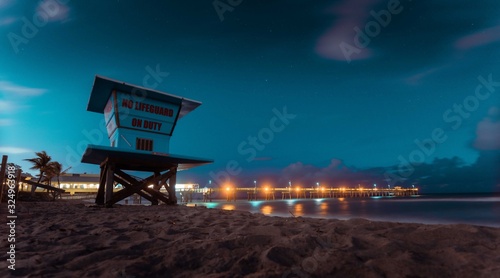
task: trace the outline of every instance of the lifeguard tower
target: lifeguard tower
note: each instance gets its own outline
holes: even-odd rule
[[[96,75],[86,111],[103,113],[107,131],[111,146],[88,145],[81,162],[100,165],[100,179],[98,192],[96,198],[96,204],[110,206],[135,193],[150,201],[155,206],[161,201],[168,204],[177,204],[175,189],[177,171],[191,168],[214,162],[211,160],[170,154],[169,143],[178,120],[200,106],[201,102],[125,83]],[[137,171],[153,173],[148,177],[144,179],[135,177],[124,171]],[[113,192],[115,182],[121,184],[124,188],[117,192]],[[166,188],[167,194],[160,192],[162,185]]]

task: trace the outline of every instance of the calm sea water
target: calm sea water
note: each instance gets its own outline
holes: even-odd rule
[[[382,221],[423,223],[434,224],[452,224],[461,223],[496,227],[500,227],[500,194],[458,194],[454,195],[424,195],[403,198],[393,197],[316,199],[295,199],[289,200],[255,201],[237,200],[236,202],[216,201],[209,203],[196,203],[207,207],[233,210],[243,210],[267,215],[289,217],[293,215],[298,216],[342,219],[359,218]]]

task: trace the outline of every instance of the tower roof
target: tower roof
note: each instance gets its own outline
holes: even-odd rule
[[[96,75],[87,107],[87,111],[103,113],[110,95],[114,90],[132,94],[134,96],[141,99],[145,97],[164,102],[168,102],[182,106],[179,114],[179,119],[188,114],[202,104],[201,102],[189,99],[163,92],[115,80],[102,76]]]

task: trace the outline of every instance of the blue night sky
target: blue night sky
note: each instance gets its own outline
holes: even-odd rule
[[[95,74],[201,101],[203,105],[179,121],[169,146],[172,153],[215,159],[215,163],[179,174],[178,182],[197,182],[204,185],[209,181],[225,178],[228,163],[238,174],[228,174],[232,181],[245,185],[253,184],[254,179],[284,184],[289,180],[306,185],[317,182],[330,184],[388,182],[387,173],[397,174],[403,183],[416,183],[430,191],[500,191],[500,180],[497,173],[500,168],[500,3],[496,0],[473,1],[349,0],[325,1],[211,1],[69,1],[65,0],[25,1],[0,0],[0,154],[8,154],[10,160],[28,170],[30,166],[23,159],[33,157],[35,151],[44,150],[72,172],[98,173],[98,166],[79,163],[87,143],[109,145],[107,135],[97,127],[104,115],[85,111]],[[289,114],[284,120],[273,121],[277,114]]]

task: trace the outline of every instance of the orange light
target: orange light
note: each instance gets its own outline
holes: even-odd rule
[[[226,190],[229,191],[230,191],[230,187],[226,187]]]
[[[268,191],[270,189],[267,187],[266,186],[265,191]]]
[[[299,191],[300,189],[300,187],[298,187],[297,186],[296,191]]]

